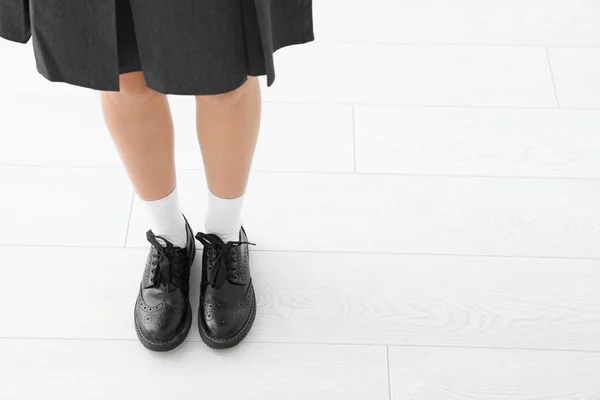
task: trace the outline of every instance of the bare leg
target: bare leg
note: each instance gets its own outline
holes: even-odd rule
[[[211,284],[201,286],[199,310],[200,320],[200,334],[204,342],[214,348],[226,348],[234,346],[242,340],[252,325],[256,311],[256,304],[248,257],[241,256],[248,252],[248,238],[242,228],[240,215],[259,130],[261,111],[261,99],[258,78],[251,78],[237,90],[217,96],[197,97],[197,133],[202,152],[209,194],[207,212],[205,216],[205,232],[199,232],[196,237],[203,243],[203,253],[208,250],[208,256],[203,258],[203,271]],[[216,258],[211,255],[216,252],[230,254],[230,262],[221,263],[217,270]],[[223,243],[214,239],[211,234],[215,234]],[[222,270],[226,270],[227,278],[223,279]],[[237,304],[242,306],[230,307]]]
[[[192,319],[189,298],[189,278],[195,251],[193,233],[180,210],[177,194],[174,158],[174,137],[171,113],[166,96],[148,89],[145,84],[143,74],[138,72],[120,76],[121,92],[101,92],[101,99],[105,120],[136,193],[149,213],[151,229],[147,231],[146,237],[151,244],[135,304],[134,325],[140,342],[148,349],[162,351],[171,350],[184,340],[190,328]]]
[[[174,141],[173,124],[167,97],[146,87],[142,72],[134,72],[120,76],[121,92],[101,92],[101,102],[107,126],[138,197],[143,200],[154,200],[163,198],[174,190],[176,182],[176,178],[174,158]]]
[[[197,112],[197,133],[203,159],[208,187],[213,194],[222,198],[229,199],[236,198],[244,194],[246,189],[260,126],[261,108],[261,96],[259,82],[256,77],[248,77],[248,81],[239,88],[228,93],[210,96],[196,96]]]

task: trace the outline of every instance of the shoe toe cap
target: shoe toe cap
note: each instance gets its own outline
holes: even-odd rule
[[[237,333],[241,331],[249,316],[249,309],[235,309],[214,311],[214,309],[206,308],[204,311],[203,325],[208,334],[213,338],[218,339],[228,339],[234,337]]]
[[[168,312],[164,311],[155,313],[138,312],[136,315],[138,326],[141,332],[148,340],[163,342],[168,341],[177,335],[180,326],[184,320],[184,314],[180,313]]]

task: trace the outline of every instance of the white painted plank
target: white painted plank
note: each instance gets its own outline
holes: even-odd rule
[[[555,107],[556,103],[546,51],[544,47],[477,46],[440,46],[340,43],[325,43],[316,41],[299,47],[292,47],[281,50],[276,56],[277,80],[264,94],[268,101],[358,104],[485,106],[546,107]]]
[[[4,133],[2,146],[0,150],[0,165],[26,165],[123,167],[103,119],[99,97],[64,97],[24,95],[0,95],[0,107],[4,110],[1,126]],[[352,106],[285,104],[265,103],[263,107],[262,126],[252,166],[252,170],[352,172],[354,168]],[[170,96],[175,128],[176,150],[176,163],[179,168],[203,169],[202,158],[197,140],[195,122],[195,103],[193,97],[185,99],[180,96]]]
[[[600,261],[436,256],[415,256],[380,254],[268,252],[251,250],[251,266],[257,294],[258,309],[256,322],[245,342],[296,343],[429,345],[578,350],[600,351]],[[0,338],[45,338],[136,339],[132,313],[148,249],[0,247],[0,274],[11,279],[0,280],[0,301],[6,305],[19,298],[19,307],[7,307],[4,312],[4,323],[0,327]],[[191,296],[195,319],[187,341],[201,341],[196,326],[196,311],[198,307],[200,264],[199,251],[191,275]],[[69,290],[56,290],[67,285]]]
[[[352,172],[354,168],[353,148],[353,124],[352,107],[341,105],[281,104],[265,102],[262,106],[262,115],[261,128],[252,164],[252,170],[283,171],[346,172]],[[183,98],[179,96],[171,96],[171,103],[176,132],[176,164],[179,169],[204,169],[196,133],[195,102],[193,98]]]
[[[278,73],[277,83],[267,89],[262,78],[266,101],[314,102],[323,103],[346,103],[465,105],[556,106],[545,49],[541,47],[470,46],[413,46],[386,44],[323,43],[315,42],[301,46],[294,46],[278,51],[276,58],[276,66]],[[11,56],[14,61],[5,66],[8,70],[0,84],[2,94],[30,94],[86,96],[98,96],[96,91],[65,84],[48,82],[36,72],[30,46],[18,46],[2,41],[3,51]]]
[[[0,373],[5,378],[0,389],[0,399],[25,400],[44,398],[79,399],[156,399],[192,397],[213,398],[228,400],[262,399],[353,400],[388,400],[386,352],[385,347],[354,346],[324,346],[261,344],[243,344],[231,350],[219,352],[211,351],[201,343],[185,343],[173,351],[159,354],[148,351],[135,341],[19,340],[0,340]]]
[[[0,272],[9,278],[0,283],[0,300],[9,304],[18,299],[19,307],[8,307],[5,322],[0,325],[0,338],[39,338],[136,339],[133,322],[133,311],[147,255],[147,249],[58,247],[0,246],[0,254],[5,261],[0,267]],[[194,272],[193,278],[196,283],[199,275]],[[192,291],[197,294],[196,285],[192,285]]]
[[[338,0],[321,0],[314,3],[315,36],[319,41],[338,41],[404,43],[448,43],[471,44],[528,45],[600,45],[600,4],[594,0],[456,0],[452,1],[438,0],[371,0],[366,7],[362,0],[347,0],[341,8]]]
[[[600,226],[600,186],[592,180],[536,179],[512,179],[469,177],[405,176],[357,174],[330,174],[253,172],[247,189],[242,219],[251,242],[257,243],[256,249],[267,250],[353,251],[372,252],[563,257],[599,257]],[[206,182],[202,171],[180,171],[178,175],[182,210],[188,216],[193,229],[202,231],[206,200]],[[146,246],[145,232],[148,228],[148,220],[136,196],[134,202],[127,246]]]
[[[133,190],[124,172],[119,169],[95,169],[40,167],[0,167],[0,220],[3,228],[0,232],[0,244],[29,245],[123,246],[125,240]]]
[[[0,106],[3,111],[0,127],[3,133],[3,142],[0,151],[0,164],[8,165],[85,166],[112,167],[121,167],[121,162],[108,132],[104,124],[99,96],[69,97],[26,95],[1,95]]]
[[[477,350],[433,348],[392,348],[390,354],[391,399],[465,400],[469,399],[488,400],[495,399],[596,400],[600,394],[600,382],[597,375],[600,370],[600,354],[596,353],[521,351],[482,349]]]
[[[600,112],[594,110],[461,108],[377,106],[355,106],[355,116],[357,172],[380,173],[499,176],[577,178],[600,178],[600,137],[597,130],[600,125]]]
[[[562,107],[592,107],[596,108],[600,107],[600,48],[596,47],[579,47],[575,48],[561,47],[552,47],[548,50],[560,105]]]
[[[600,295],[597,289],[600,284],[600,260],[574,260],[436,256],[377,254],[323,253],[252,252],[262,321],[252,340],[341,343],[498,347],[600,350]]]

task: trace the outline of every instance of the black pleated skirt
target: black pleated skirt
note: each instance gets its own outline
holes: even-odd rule
[[[98,90],[116,91],[120,89],[119,74],[142,70],[148,87],[164,94],[193,95],[206,95],[224,93],[235,89],[243,84],[249,76],[266,75],[268,87],[275,81],[274,52],[281,48],[314,40],[312,12],[312,0],[41,0],[0,0],[0,37],[25,44],[32,38],[37,70],[50,81],[67,83]]]
[[[243,61],[246,69],[240,68],[237,76],[228,75],[229,87],[207,93],[214,94],[224,90],[232,90],[244,83],[248,76],[266,75],[263,50],[261,43],[261,39],[257,24],[249,23],[253,20],[243,13],[255,13],[254,9],[244,11],[243,0],[239,0],[239,7],[228,7],[229,11],[237,12],[245,23],[244,28],[237,31],[240,35],[231,35],[228,40],[214,38],[215,43],[218,43],[220,56],[229,60],[236,60]],[[116,0],[117,43],[119,70],[120,74],[144,70],[141,59],[136,34],[136,30],[130,0]],[[205,68],[211,68],[215,71],[219,71],[219,66],[211,54],[206,54],[205,63]],[[218,19],[222,16],[215,13],[214,18]],[[253,19],[255,14],[249,14]],[[229,4],[236,4],[234,1]],[[170,60],[165,60],[166,64]]]

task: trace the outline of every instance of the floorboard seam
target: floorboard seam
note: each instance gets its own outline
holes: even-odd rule
[[[125,239],[124,241],[123,248],[125,248],[127,247],[127,243],[128,237],[131,221],[133,207],[135,196],[135,192],[136,191],[132,190],[132,194],[131,199],[129,213],[126,231]]]
[[[558,176],[537,176],[483,175],[447,174],[428,174],[408,173],[386,172],[321,171],[299,170],[267,170],[253,169],[250,173],[269,174],[310,175],[328,175],[337,176],[341,175],[352,176],[404,177],[412,177],[428,179],[437,179],[441,178],[454,179],[493,179],[524,180],[587,181],[600,181],[600,176],[596,177],[580,177],[574,176],[570,177]],[[124,171],[123,167],[115,166],[93,166],[71,165],[37,165],[1,164],[0,162],[0,168],[12,168],[79,169]],[[204,168],[177,168],[177,171],[202,172]]]
[[[386,350],[387,366],[387,371],[388,391],[388,400],[392,400],[391,393],[391,387],[390,368],[389,348],[389,346],[386,346]]]
[[[386,349],[393,348],[416,348],[439,349],[472,350],[490,350],[528,352],[558,352],[575,353],[596,354],[600,355],[600,350],[536,348],[516,347],[480,346],[462,346],[415,344],[396,344],[374,343],[346,343],[340,342],[336,343],[318,342],[287,342],[259,341],[245,340],[242,345],[250,344],[253,345],[273,345],[318,346],[332,346],[355,347],[385,347]],[[71,341],[105,341],[138,342],[138,338],[61,338],[39,337],[0,337],[0,341],[11,340],[22,340]],[[191,340],[187,338],[184,343],[194,343],[202,344],[201,338]]]
[[[557,91],[556,82],[552,67],[552,64],[549,52],[549,50],[548,46],[545,47],[547,58],[547,60],[551,77],[555,98],[557,106],[558,107],[560,108],[560,104],[559,97]]]
[[[505,255],[483,254],[422,253],[400,252],[362,251],[336,250],[317,250],[295,249],[251,249],[250,252],[294,253],[339,254],[387,255],[402,257],[438,257],[449,258],[453,257],[458,258],[502,258],[528,260],[554,260],[577,261],[595,261],[600,260],[600,256],[596,257],[549,256],[523,255]],[[12,244],[0,243],[0,249],[5,248],[49,248],[103,250],[120,250],[143,251],[145,247],[135,245],[123,247],[124,246],[88,245],[69,245],[23,244]],[[202,251],[202,246],[198,244],[197,251]]]

